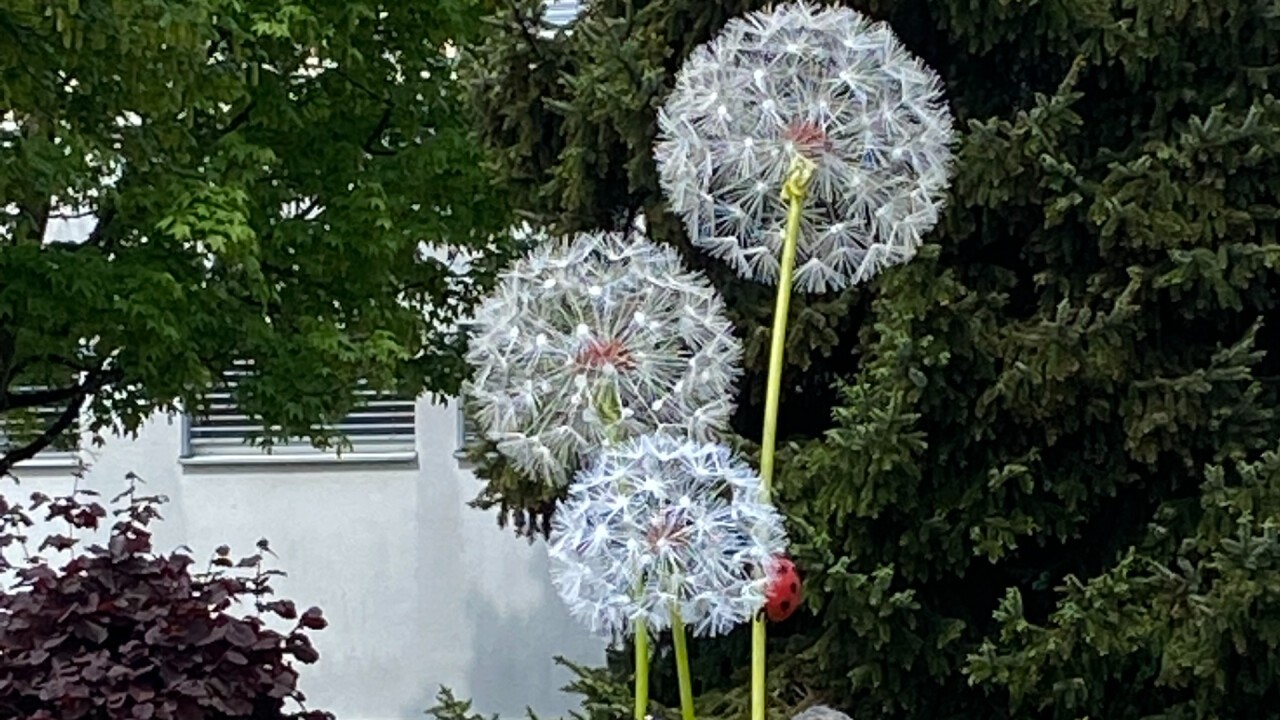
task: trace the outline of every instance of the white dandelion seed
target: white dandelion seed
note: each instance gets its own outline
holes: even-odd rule
[[[553,582],[572,613],[598,633],[614,637],[633,634],[639,619],[654,633],[671,627],[673,610],[696,635],[719,635],[750,619],[764,606],[768,571],[774,558],[785,550],[786,538],[780,514],[766,501],[759,475],[722,445],[704,444],[659,433],[640,437],[603,452],[572,484],[569,499],[555,511],[549,548]]]
[[[476,312],[468,360],[475,372],[464,390],[468,409],[483,434],[520,469],[547,483],[565,484],[583,456],[615,441],[663,428],[708,441],[728,427],[743,350],[725,314],[723,301],[702,274],[685,269],[674,249],[657,246],[635,230],[631,233],[583,233],[571,239],[546,240],[503,275],[494,293]]]
[[[779,194],[794,156],[801,155],[817,164],[802,217],[795,272],[795,287],[808,293],[836,290],[867,280],[884,267],[910,259],[926,233],[938,222],[949,180],[953,127],[938,75],[905,49],[885,23],[873,23],[851,8],[787,4],[730,20],[715,39],[695,49],[678,74],[673,90],[659,116],[659,140],[655,151],[661,186],[673,211],[682,218],[694,244],[725,260],[742,277],[768,283],[777,282],[788,205]]]
[[[809,708],[798,714],[793,716],[792,720],[850,720],[849,715],[824,705],[817,705]]]

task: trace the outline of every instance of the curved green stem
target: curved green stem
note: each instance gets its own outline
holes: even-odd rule
[[[760,472],[766,500],[771,493],[773,480],[781,381],[794,266],[804,201],[815,164],[802,156],[795,156],[782,191],[783,198],[789,205],[780,265],[768,369],[764,418],[760,456]],[[751,720],[766,720],[766,630],[762,613],[753,620],[752,635],[751,698]]]
[[[777,420],[780,401],[780,391],[794,267],[804,198],[809,178],[804,164],[794,164],[782,194],[788,202],[788,214],[781,257],[774,317],[772,330],[763,427],[760,456],[760,472],[766,496],[771,494],[776,446]]]
[[[645,720],[648,708],[649,680],[649,666],[648,633],[643,619],[638,619],[636,623],[635,646],[635,699],[634,714],[635,720]]]
[[[684,623],[678,610],[672,610],[672,633],[677,664],[677,674],[682,716],[682,720],[696,720],[685,630]]]

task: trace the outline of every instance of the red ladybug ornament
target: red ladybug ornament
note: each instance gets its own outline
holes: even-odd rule
[[[788,557],[776,557],[771,564],[766,591],[765,613],[769,621],[777,623],[785,620],[799,608],[803,598],[802,582],[793,562]]]

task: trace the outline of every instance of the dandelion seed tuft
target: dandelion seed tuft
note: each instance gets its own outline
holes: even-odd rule
[[[468,411],[481,433],[520,469],[540,481],[563,486],[585,455],[613,442],[660,429],[710,441],[728,427],[743,351],[725,314],[724,303],[705,277],[684,267],[674,249],[657,246],[635,230],[630,234],[598,232],[557,239],[543,238],[535,250],[503,274],[493,294],[476,310],[467,360],[475,372],[463,392]]]
[[[938,223],[949,181],[953,124],[938,75],[905,49],[885,23],[874,23],[853,9],[790,3],[730,20],[712,41],[694,50],[677,76],[674,88],[659,115],[659,141],[655,150],[661,186],[673,211],[682,218],[694,244],[727,262],[741,277],[769,283],[777,282],[787,207],[779,193],[794,156],[801,155],[817,164],[804,208],[795,271],[795,287],[802,292],[827,292],[865,281],[885,267],[911,259],[926,233]]]
[[[751,618],[763,607],[771,564],[785,550],[786,539],[780,514],[766,500],[759,475],[722,445],[700,443],[661,433],[643,436],[606,450],[576,478],[569,497],[554,515],[549,549],[554,584],[573,614],[598,633],[614,637],[633,634],[639,619],[654,633],[671,627],[673,609],[697,636],[721,635]]]

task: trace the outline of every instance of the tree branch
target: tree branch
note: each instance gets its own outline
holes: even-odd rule
[[[81,247],[103,247],[108,227],[115,218],[117,214],[117,210],[113,207],[109,207],[99,215],[97,223],[92,231]]]
[[[546,60],[547,58],[540,40],[530,27],[530,22],[533,18],[521,14],[518,4],[510,0],[508,0],[507,5],[512,15],[513,20],[519,29],[529,48],[542,60]]]
[[[390,100],[382,94],[375,91],[362,82],[353,77],[340,66],[329,71],[344,79],[355,88],[375,100],[379,100],[390,105]]]
[[[33,457],[39,452],[53,443],[56,438],[72,426],[78,417],[86,396],[82,395],[68,405],[55,421],[49,426],[36,439],[24,446],[9,452],[0,460],[0,477],[7,476],[15,465]]]
[[[387,149],[384,147],[375,147],[374,143],[378,141],[389,127],[392,117],[393,105],[388,102],[376,126],[362,145],[362,149],[368,154],[374,156],[392,156],[396,154],[395,151]]]
[[[219,132],[219,137],[224,137],[234,132],[247,123],[250,118],[251,111],[255,108],[257,101],[255,97],[249,101],[243,109],[239,112],[229,121],[228,125]]]
[[[7,370],[7,375],[3,377],[4,383],[0,388],[7,389],[11,381],[29,368],[38,364],[62,366],[76,372],[92,372],[96,366],[92,364],[78,363],[73,360],[54,354],[46,354],[27,357],[10,365]],[[9,353],[13,352],[10,346]]]
[[[47,236],[48,224],[52,210],[52,197],[47,197],[37,203],[35,208],[22,207],[21,211],[31,220],[32,227],[29,239],[33,244],[42,244]]]
[[[16,464],[31,458],[52,444],[60,435],[68,430],[77,420],[87,398],[117,378],[117,373],[99,369],[89,374],[82,383],[73,388],[78,392],[58,417],[36,438],[29,443],[17,449],[7,452],[0,460],[0,477],[8,475]]]
[[[376,92],[339,67],[332,70],[334,74],[346,80],[353,87],[374,99],[381,100],[384,106],[383,112],[375,127],[368,137],[361,146],[366,153],[375,156],[392,156],[396,154],[394,150],[376,147],[373,144],[383,135],[390,125],[395,105],[388,97]]]

